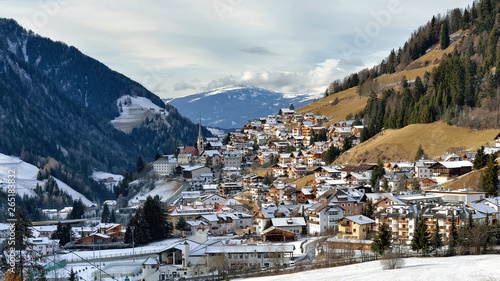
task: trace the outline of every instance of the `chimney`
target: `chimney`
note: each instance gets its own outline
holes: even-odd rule
[[[186,240],[182,245],[182,257],[183,267],[187,267],[189,264],[190,246],[187,242]]]

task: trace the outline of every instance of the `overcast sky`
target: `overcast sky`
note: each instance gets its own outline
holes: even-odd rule
[[[261,0],[248,1],[236,0],[157,0],[139,1],[117,0],[0,0],[0,17],[13,18],[26,28],[46,37],[72,45],[81,51],[142,84],[162,98],[171,98],[201,92],[221,86],[239,84],[256,86],[272,90],[290,92],[322,91],[334,80],[353,72],[380,62],[392,49],[403,45],[413,31],[431,19],[433,15],[444,14],[450,9],[470,5],[473,0],[412,1],[402,0],[366,1],[348,0],[329,1]]]

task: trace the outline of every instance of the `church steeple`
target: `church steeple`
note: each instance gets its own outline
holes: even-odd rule
[[[201,117],[200,116],[199,127],[199,132],[197,142],[197,148],[199,152],[200,156],[204,150],[204,141],[202,131],[201,121]]]

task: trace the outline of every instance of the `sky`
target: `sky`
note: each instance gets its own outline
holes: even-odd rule
[[[0,17],[13,18],[26,29],[30,29],[42,36],[74,46],[85,54],[94,58],[143,85],[162,98],[173,98],[206,91],[219,87],[231,85],[248,85],[283,92],[323,92],[330,83],[351,73],[377,64],[389,54],[390,50],[402,46],[412,32],[438,14],[444,15],[450,9],[467,7],[473,1],[455,0],[432,1],[428,0],[382,0],[378,1],[342,0],[331,1],[267,0],[150,0],[146,1],[116,0],[0,0]]]

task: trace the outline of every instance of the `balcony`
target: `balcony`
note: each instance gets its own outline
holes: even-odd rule
[[[406,231],[404,232],[408,231],[408,228],[398,228],[399,231]]]
[[[306,222],[313,224],[319,224],[319,221],[315,221],[309,220]]]
[[[319,215],[311,213],[307,215],[310,217],[320,218],[319,217]]]
[[[408,220],[404,219],[406,220],[398,220],[398,223],[403,224],[407,224],[408,222]]]

